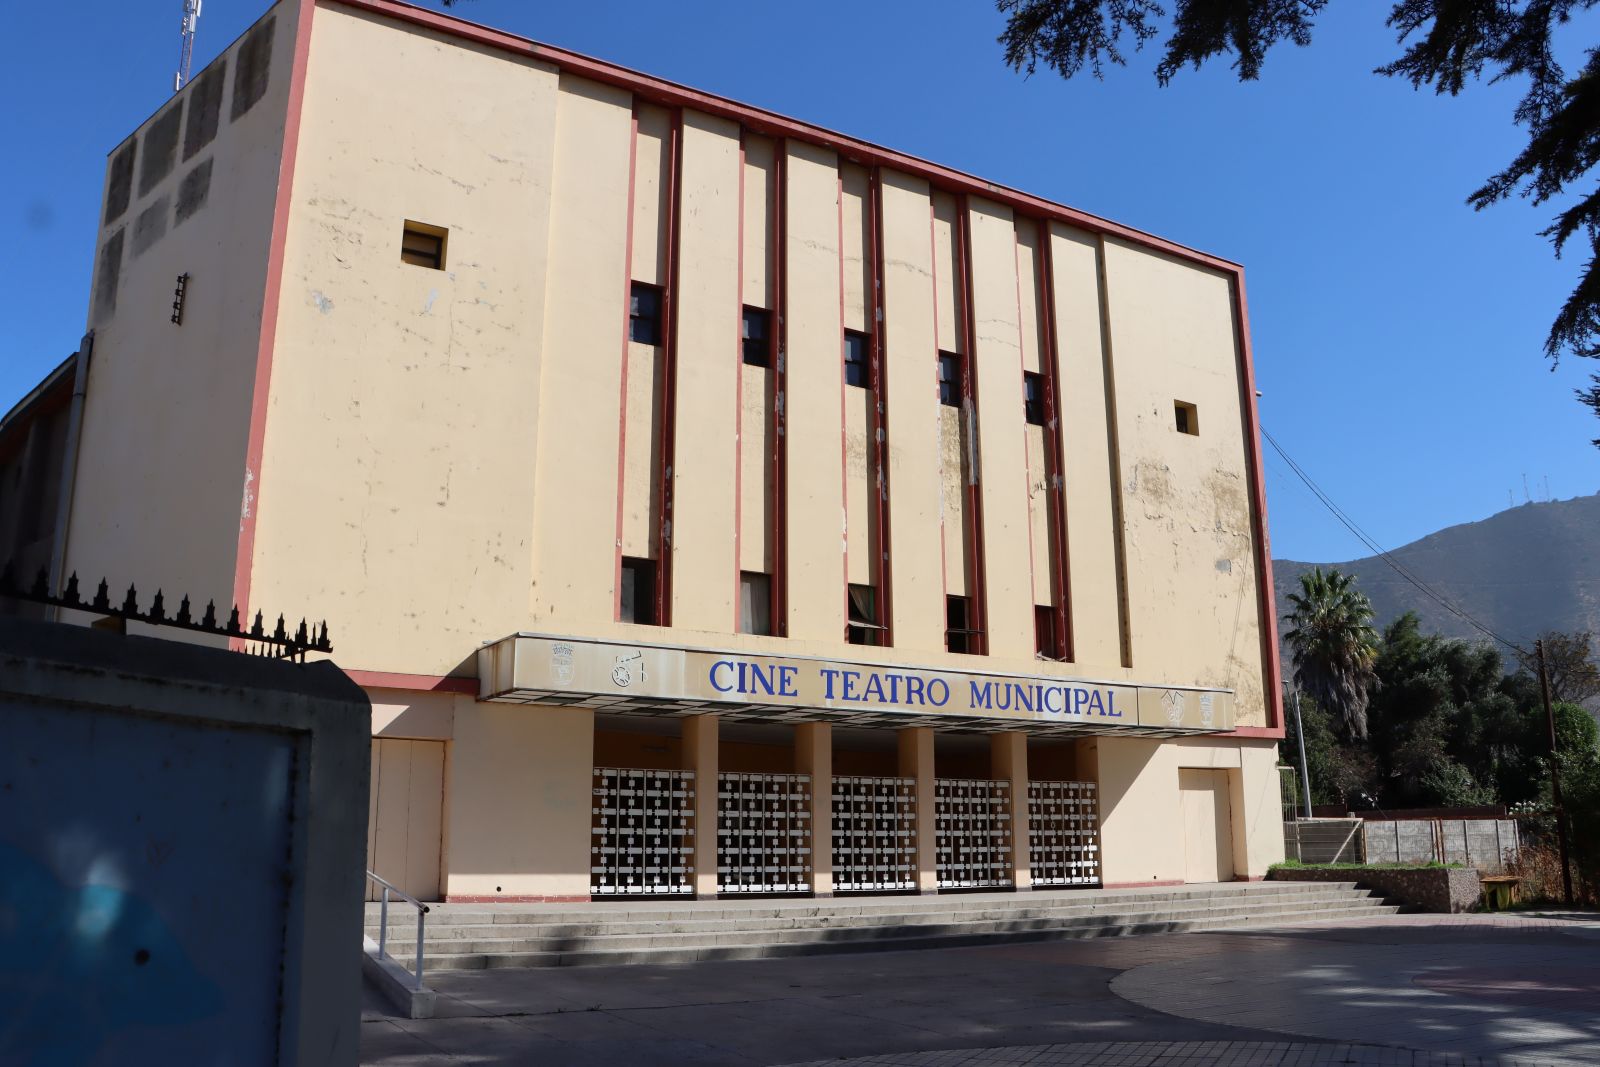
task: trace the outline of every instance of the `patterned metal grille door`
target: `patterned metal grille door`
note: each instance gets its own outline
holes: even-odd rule
[[[1032,880],[1035,886],[1099,885],[1100,881],[1097,793],[1096,783],[1053,781],[1029,783],[1028,810],[1029,851]]]
[[[1010,782],[1003,781],[953,779],[935,779],[935,811],[937,882],[939,888],[1007,887],[1013,885],[1013,871],[1011,863]]]
[[[807,892],[811,891],[811,785],[809,776],[727,772],[719,774],[718,807],[718,889],[721,894]]]
[[[836,892],[915,890],[916,884],[916,823],[915,780],[907,778],[845,777],[832,779],[832,841],[833,887]]]
[[[693,771],[595,768],[593,774],[591,893],[596,896],[668,896],[693,894],[694,805],[695,787]]]

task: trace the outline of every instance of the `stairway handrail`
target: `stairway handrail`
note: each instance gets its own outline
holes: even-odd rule
[[[378,949],[379,959],[386,955],[388,905],[391,892],[417,909],[417,922],[415,968],[413,977],[414,987],[418,990],[423,989],[424,946],[425,936],[425,915],[431,911],[429,907],[369,869],[366,873],[367,879],[382,887]]]

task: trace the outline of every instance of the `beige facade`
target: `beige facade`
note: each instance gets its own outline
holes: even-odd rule
[[[684,893],[728,892],[728,850],[748,849],[727,811],[742,788],[793,789],[804,891],[841,892],[838,834],[847,788],[903,790],[914,888],[951,888],[952,789],[987,791],[1002,820],[960,827],[996,844],[1005,885],[1038,885],[1045,784],[1085,783],[1095,800],[1095,880],[1111,884],[1260,876],[1281,854],[1275,763],[1279,721],[1264,513],[1241,273],[1234,265],[916,160],[588,59],[382,0],[280,0],[257,26],[113,154],[90,324],[96,337],[65,551],[67,569],[331,621],[336,660],[373,692],[376,776],[371,853],[406,868],[378,872],[449,899],[586,898],[596,890],[603,823],[595,767],[664,774],[686,782]],[[844,698],[845,675],[885,685],[949,685],[968,706]],[[740,668],[841,686],[797,697],[720,687]],[[984,679],[1039,711],[973,703]],[[177,276],[188,276],[182,325],[168,320]],[[173,162],[145,165],[177,124]],[[436,265],[402,249],[439,236]],[[1122,718],[1085,711],[1091,700],[1117,701]]]

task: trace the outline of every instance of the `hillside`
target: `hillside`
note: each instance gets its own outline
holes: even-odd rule
[[[1600,498],[1599,494],[1567,500],[1524,504],[1477,522],[1450,527],[1390,552],[1405,569],[1508,640],[1524,644],[1544,630],[1600,632]],[[1357,577],[1359,588],[1372,599],[1379,628],[1410,609],[1422,618],[1423,627],[1451,637],[1480,638],[1476,630],[1403,579],[1379,556],[1330,564]],[[1280,619],[1287,611],[1286,592],[1298,589],[1298,578],[1315,564],[1291,560],[1274,560],[1274,581]]]

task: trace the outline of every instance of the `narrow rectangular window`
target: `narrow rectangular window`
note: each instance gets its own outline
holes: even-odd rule
[[[960,388],[961,356],[941,351],[938,355],[938,378],[939,400],[942,405],[956,407],[960,407]]]
[[[1181,401],[1175,401],[1175,421],[1178,432],[1189,435],[1199,435],[1199,428],[1197,408],[1194,404]]]
[[[872,586],[849,584],[848,589],[848,610],[847,641],[852,644],[881,646],[884,627],[880,624],[876,602],[876,591]]]
[[[1042,374],[1024,372],[1025,417],[1028,424],[1043,426],[1046,422],[1045,385]]]
[[[1051,660],[1064,660],[1064,652],[1057,638],[1057,632],[1055,624],[1055,613],[1052,607],[1045,605],[1036,605],[1034,611],[1036,635],[1036,653],[1039,658]]]
[[[770,312],[764,309],[745,306],[743,310],[742,327],[742,359],[746,365],[765,367],[770,365]]]
[[[869,387],[869,339],[866,334],[846,330],[844,340],[845,381],[847,385],[863,388]]]
[[[624,557],[622,561],[619,621],[647,625],[655,625],[655,563],[650,559]]]
[[[741,633],[761,635],[772,634],[770,580],[769,574],[757,572],[741,572],[740,592],[739,625]]]
[[[401,251],[401,260],[409,264],[442,271],[445,265],[446,242],[448,231],[442,228],[408,220],[404,222]]]
[[[636,281],[632,283],[629,309],[630,323],[629,337],[632,342],[655,346],[662,344],[661,320],[663,296],[661,287]]]
[[[979,632],[971,627],[971,602],[968,597],[951,595],[946,597],[947,605],[947,651],[952,653],[971,654],[976,651]]]

